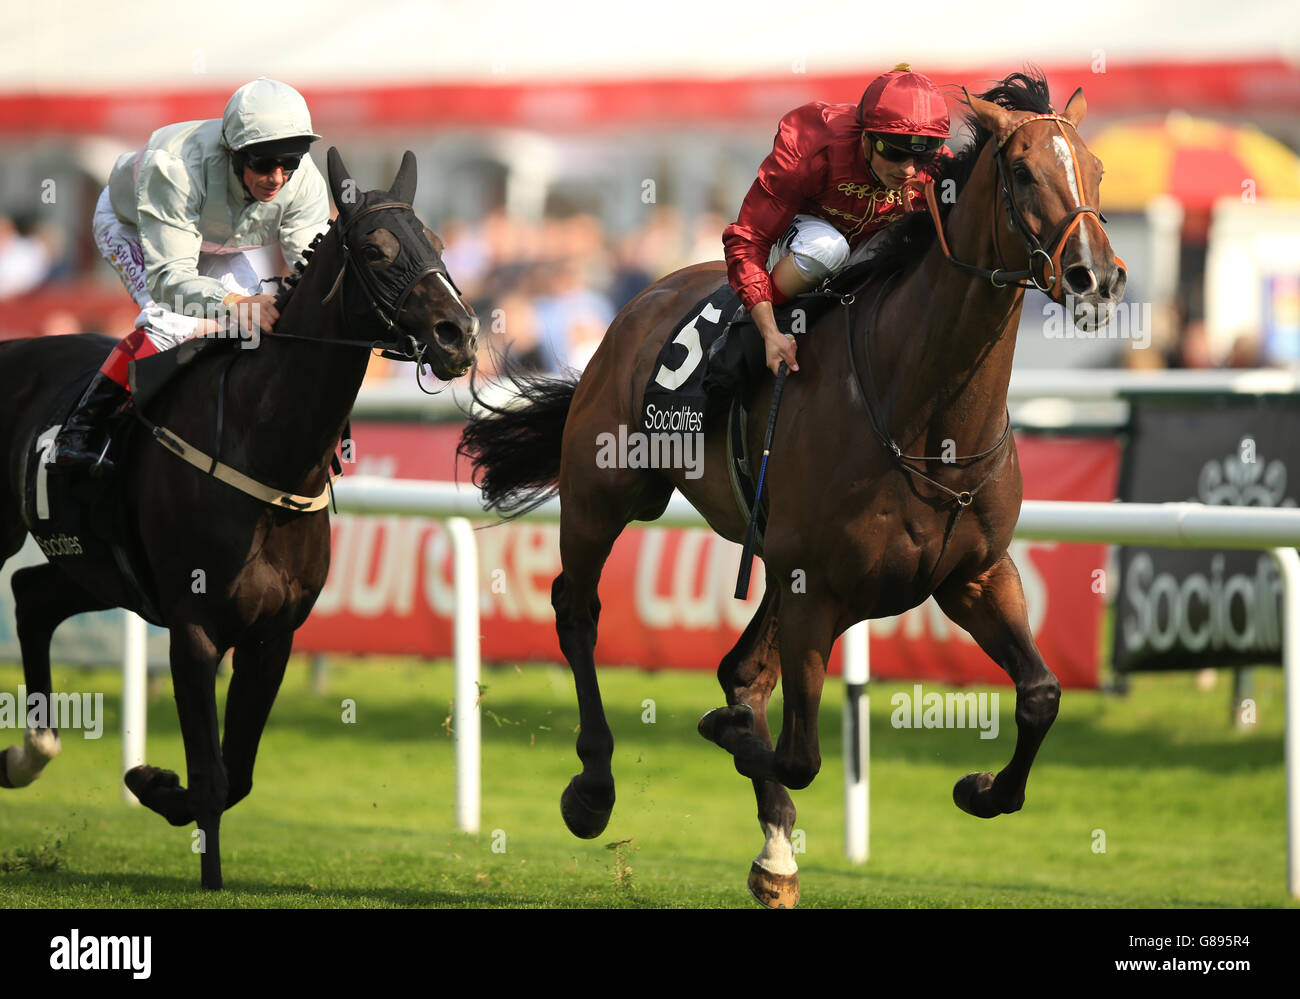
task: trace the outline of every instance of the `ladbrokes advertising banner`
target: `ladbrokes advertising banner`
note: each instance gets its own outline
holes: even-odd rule
[[[602,610],[596,659],[601,663],[713,670],[755,612],[762,595],[762,572],[756,570],[748,602],[732,598],[740,549],[707,529],[629,528],[615,545],[601,581]],[[340,516],[333,519],[333,555],[329,580],[308,623],[296,634],[295,650],[449,656],[454,603],[450,540],[439,521],[413,518]],[[478,529],[483,655],[488,662],[563,661],[555,636],[549,586],[559,571],[558,525],[524,521]],[[1016,542],[1012,553],[1022,576],[1035,638],[1049,665],[1067,686],[1096,686],[1100,626],[1105,597],[1096,580],[1105,562],[1105,546]],[[902,616],[872,623],[872,672],[878,676],[989,683],[1006,682],[1006,676],[932,601]],[[1113,500],[1119,467],[1119,446],[1112,440],[1021,436],[1017,438],[1028,499]],[[460,427],[401,424],[355,425],[357,473],[449,480],[458,477],[452,459]]]
[[[1114,634],[1114,664],[1118,672],[1280,662],[1281,634],[1280,607],[1281,581],[1272,557],[1264,552],[1125,547],[1120,552],[1120,585]],[[1124,461],[1124,500],[1137,502],[1191,501],[1214,505],[1280,507],[1296,505],[1295,471],[1300,469],[1300,400],[1284,396],[1262,396],[1246,401],[1221,399],[1134,400],[1131,441]]]

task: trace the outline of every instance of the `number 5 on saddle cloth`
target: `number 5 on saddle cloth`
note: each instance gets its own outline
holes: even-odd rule
[[[765,352],[761,335],[740,304],[738,296],[729,284],[725,283],[689,309],[661,350],[643,397],[641,428],[646,433],[701,432],[725,411],[734,397],[744,401],[766,371]],[[778,328],[798,331],[809,329],[816,314],[825,310],[835,300],[822,294],[800,296],[776,310]]]

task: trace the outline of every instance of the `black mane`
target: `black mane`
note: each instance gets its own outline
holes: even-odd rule
[[[334,227],[337,219],[331,219],[326,228],[315,236],[304,251],[302,260],[295,264],[290,274],[283,278],[279,279],[279,285],[274,304],[277,311],[282,313],[287,306],[311,258],[325,237]]]
[[[927,211],[919,211],[907,215],[884,230],[867,261],[854,268],[854,283],[907,272],[917,265],[935,241],[935,230]],[[976,96],[1011,110],[1047,113],[1052,110],[1047,83],[1041,71],[1028,66],[1024,73],[1013,73],[987,91]],[[938,161],[932,169],[937,194],[943,191],[945,180],[954,182],[956,196],[960,196],[991,133],[980,124],[976,115],[972,112],[964,115],[963,124],[969,135],[968,141],[950,158]],[[957,199],[938,199],[940,217],[945,221]]]

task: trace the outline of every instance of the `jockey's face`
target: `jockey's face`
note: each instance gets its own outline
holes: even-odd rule
[[[897,190],[917,173],[917,159],[910,156],[900,161],[889,161],[875,151],[865,132],[862,139],[863,153],[868,159],[871,170],[890,189]]]
[[[266,202],[272,201],[283,187],[291,173],[287,173],[281,166],[277,165],[268,174],[259,174],[245,164],[242,173],[242,179],[245,186],[250,193],[257,201]]]

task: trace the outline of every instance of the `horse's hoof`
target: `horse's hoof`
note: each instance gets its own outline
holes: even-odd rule
[[[697,730],[702,737],[721,746],[724,733],[729,729],[738,730],[741,735],[752,735],[754,728],[754,711],[747,703],[717,708],[706,713],[697,723]]]
[[[175,772],[154,767],[146,764],[138,766],[128,771],[124,777],[124,782],[129,790],[142,801],[149,790],[175,788],[180,786],[179,776]]]
[[[562,794],[561,801],[561,811],[566,825],[572,834],[580,838],[591,839],[600,835],[606,829],[612,810],[612,801],[610,807],[602,809],[591,807],[582,797],[575,785],[579,777],[575,776]]]
[[[787,875],[774,874],[760,867],[756,861],[752,865],[748,880],[748,887],[752,896],[765,907],[773,909],[792,909],[798,905],[800,894],[797,874]]]
[[[184,794],[179,777],[175,772],[146,765],[134,767],[124,775],[124,783],[141,804],[163,816],[173,826],[185,826],[194,820],[184,802]]]
[[[40,776],[45,766],[61,752],[61,742],[55,729],[41,729],[29,728],[24,731],[23,746],[11,745],[0,755],[0,787],[15,788],[27,786]]]
[[[989,792],[994,784],[994,775],[990,772],[969,773],[956,783],[953,790],[953,798],[956,805],[967,813],[983,818],[991,818],[1001,814],[1001,810],[996,807]]]

